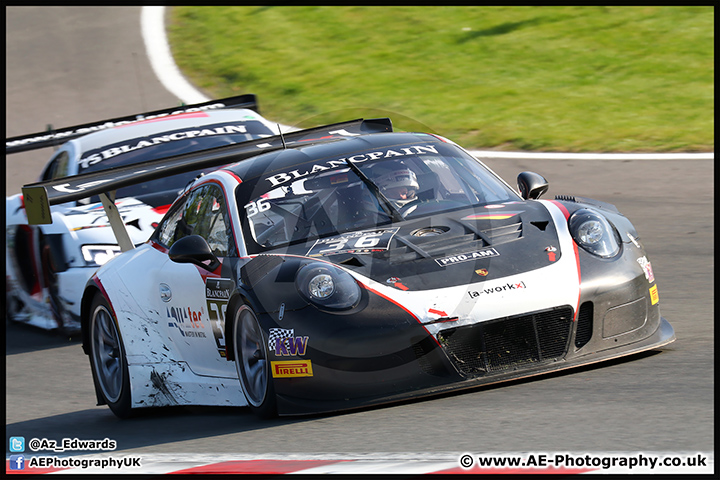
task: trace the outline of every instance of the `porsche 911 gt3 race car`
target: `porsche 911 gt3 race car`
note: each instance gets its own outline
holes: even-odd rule
[[[661,347],[675,340],[674,328],[660,315],[658,290],[650,262],[633,225],[611,205],[579,196],[540,200],[549,186],[542,176],[527,171],[518,175],[519,194],[487,167],[456,144],[435,134],[393,132],[388,118],[329,125],[174,158],[73,178],[71,184],[50,181],[26,186],[22,192],[33,201],[33,222],[48,222],[48,205],[106,192],[139,181],[200,166],[232,164],[196,180],[172,205],[148,241],[114,258],[98,269],[83,291],[81,306],[83,347],[90,361],[98,403],[107,405],[122,418],[143,407],[175,405],[246,406],[262,417],[337,411],[441,393],[555,371]]]
[[[79,330],[80,299],[85,282],[98,267],[120,252],[99,198],[86,198],[52,207],[53,224],[36,227],[28,225],[22,194],[6,198],[6,252],[7,318],[48,329],[61,329],[68,333]],[[6,153],[13,153],[65,143],[55,152],[40,176],[41,181],[104,170],[157,158],[181,154],[278,134],[278,126],[258,115],[255,95],[244,95],[205,103],[169,109],[13,138],[6,140]],[[119,190],[117,207],[129,229],[132,244],[145,243],[164,213],[185,186],[205,169],[134,185]]]

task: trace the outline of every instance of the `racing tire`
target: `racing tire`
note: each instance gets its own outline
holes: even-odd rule
[[[236,367],[242,388],[251,410],[254,414],[262,418],[271,418],[277,416],[277,404],[271,372],[266,336],[264,336],[256,315],[248,305],[241,304],[234,314],[233,319],[234,351]]]
[[[90,340],[90,359],[93,377],[96,385],[105,402],[116,416],[120,418],[128,418],[132,416],[130,384],[127,360],[124,347],[115,318],[107,300],[101,294],[97,294],[93,300],[90,312],[89,326]]]

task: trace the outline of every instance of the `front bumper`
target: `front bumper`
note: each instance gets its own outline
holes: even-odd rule
[[[416,390],[384,395],[375,395],[353,398],[325,400],[316,398],[310,399],[287,395],[278,394],[278,410],[281,415],[291,415],[321,413],[360,408],[415,399],[521,379],[593,364],[660,348],[673,342],[676,338],[673,328],[666,319],[661,318],[657,329],[648,337],[636,342],[600,351],[571,356],[558,360],[554,360],[523,366],[523,368],[511,369],[489,375],[467,379],[457,378],[453,381],[449,378],[442,382]]]

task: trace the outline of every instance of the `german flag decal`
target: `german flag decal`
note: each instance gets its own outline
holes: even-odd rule
[[[494,212],[492,213],[486,213],[474,214],[463,217],[462,220],[503,220],[511,218],[521,213],[522,212]]]

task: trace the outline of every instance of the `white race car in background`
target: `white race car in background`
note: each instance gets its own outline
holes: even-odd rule
[[[121,252],[99,197],[87,198],[51,207],[52,225],[29,225],[22,194],[6,198],[6,265],[7,319],[47,329],[59,329],[66,333],[79,331],[80,299],[85,284],[97,268]],[[204,103],[156,111],[53,131],[6,139],[6,154],[61,144],[39,177],[41,182],[129,165],[154,159],[211,149],[216,147],[279,134],[279,126],[259,115],[255,95],[243,95]],[[135,245],[146,241],[169,206],[191,180],[218,167],[203,168],[118,189],[115,194],[117,211],[126,225],[130,242]]]

